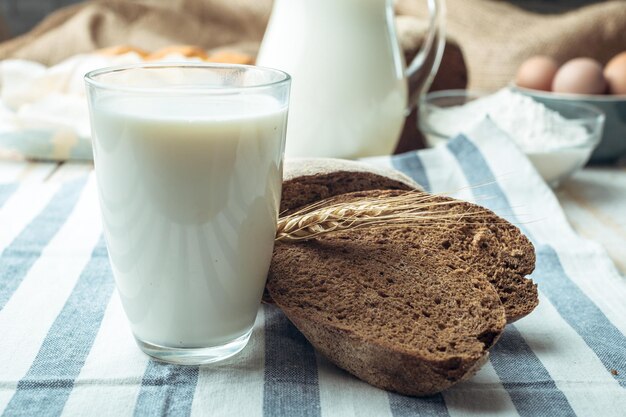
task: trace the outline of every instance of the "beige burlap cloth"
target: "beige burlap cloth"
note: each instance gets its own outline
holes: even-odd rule
[[[440,88],[463,86],[464,56],[468,71],[470,88],[492,90],[508,83],[520,62],[529,56],[538,53],[547,53],[562,61],[577,56],[590,56],[604,62],[617,52],[626,49],[626,1],[593,2],[580,0],[519,1],[471,0],[447,0],[448,17],[447,28],[450,38],[457,41],[460,51],[453,45],[449,49],[442,70],[447,76]],[[173,44],[193,44],[209,49],[227,48],[252,54],[256,52],[271,10],[271,0],[111,0],[90,2],[63,9],[50,16],[30,33],[0,44],[0,59],[14,57],[31,59],[48,64],[53,64],[71,55],[113,45],[130,44],[150,50]],[[410,30],[411,16],[425,17],[425,0],[397,0],[396,9],[403,22],[400,33],[408,55],[420,39]]]
[[[582,0],[553,0],[547,1],[447,0],[447,22],[448,42],[441,67],[432,89],[464,88],[469,80],[469,89],[494,90],[504,85],[511,79],[521,61],[534,54],[547,53],[562,61],[577,56],[590,56],[604,62],[617,52],[626,49],[626,1],[591,2]],[[114,45],[134,45],[150,51],[174,44],[192,44],[214,51],[224,49],[255,55],[271,11],[272,0],[95,0],[58,10],[27,34],[0,44],[0,58],[25,58],[51,65],[72,55]],[[395,5],[398,16],[399,35],[408,60],[416,52],[421,42],[426,14],[426,0],[396,0]],[[403,140],[409,145],[399,146],[400,150],[416,147],[415,117],[408,118]]]
[[[588,56],[605,63],[617,53],[626,50],[626,1],[552,0],[499,1],[477,0],[446,0],[448,9],[447,32],[457,40],[465,57],[469,73],[469,88],[481,90],[493,90],[507,84],[513,77],[520,63],[534,54],[547,54],[562,62],[578,56]],[[419,16],[426,16],[421,2],[414,0],[398,0],[397,13]]]
[[[86,2],[59,10],[48,17],[30,32],[0,45],[0,60],[10,57],[31,59],[46,64],[53,64],[72,55],[114,45],[134,45],[150,51],[174,44],[196,45],[208,49],[224,47],[250,53],[254,53],[263,34],[271,8],[271,0],[112,0]]]

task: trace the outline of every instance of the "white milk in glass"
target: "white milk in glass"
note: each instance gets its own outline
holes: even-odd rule
[[[251,329],[258,309],[272,252],[281,187],[281,160],[286,114],[286,108],[270,97],[249,95],[244,99],[226,95],[222,97],[164,97],[108,97],[95,102],[92,114],[94,126],[94,149],[106,238],[111,262],[122,302],[136,337],[143,341],[162,346],[191,348],[221,345],[245,334]]]

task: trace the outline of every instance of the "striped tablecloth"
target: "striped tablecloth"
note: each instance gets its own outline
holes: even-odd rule
[[[486,205],[521,226],[536,244],[538,259],[534,278],[539,284],[541,302],[536,312],[507,328],[487,363],[475,377],[439,395],[422,399],[405,397],[373,388],[331,365],[312,348],[277,308],[262,306],[250,344],[241,354],[217,366],[181,367],[151,361],[135,346],[115,291],[103,241],[93,175],[84,175],[64,183],[0,184],[0,414],[8,416],[96,415],[101,416],[348,416],[625,416],[626,408],[626,280],[620,276],[604,250],[597,244],[581,238],[571,230],[552,191],[544,184],[527,160],[489,123],[476,130],[449,142],[447,146],[394,157],[376,158],[370,162],[393,166],[407,173],[432,192],[445,192]]]

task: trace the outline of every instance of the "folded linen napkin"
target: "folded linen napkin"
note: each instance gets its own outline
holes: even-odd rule
[[[0,310],[0,412],[4,415],[88,415],[115,416],[129,415],[312,416],[370,416],[374,417],[423,415],[450,416],[622,416],[626,402],[626,285],[601,247],[576,235],[568,224],[555,197],[520,151],[489,121],[437,148],[390,157],[375,158],[369,162],[397,167],[433,192],[454,192],[455,196],[479,202],[520,225],[536,244],[538,259],[533,279],[539,284],[541,303],[535,312],[506,329],[487,363],[475,377],[439,395],[422,399],[405,397],[371,387],[330,364],[313,349],[277,308],[262,306],[249,346],[239,355],[215,366],[181,367],[151,361],[135,346],[115,291],[101,234],[93,176],[61,185],[29,186],[0,185]]]

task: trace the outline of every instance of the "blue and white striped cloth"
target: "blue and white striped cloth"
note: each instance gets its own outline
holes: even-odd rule
[[[538,258],[534,279],[539,285],[541,302],[536,312],[507,328],[487,363],[475,377],[439,395],[424,399],[410,398],[376,389],[341,371],[319,356],[277,308],[262,306],[250,344],[239,356],[215,366],[181,367],[150,361],[135,345],[116,294],[102,238],[93,176],[59,185],[0,184],[0,416],[160,416],[356,416],[361,417],[448,416],[625,416],[626,408],[626,285],[601,247],[576,235],[568,224],[555,197],[523,155],[488,122],[475,131],[450,141],[447,146],[370,161],[399,168],[433,192],[454,191],[457,197],[480,202],[521,225],[536,245]]]

